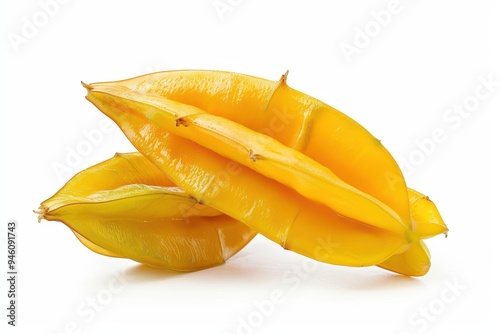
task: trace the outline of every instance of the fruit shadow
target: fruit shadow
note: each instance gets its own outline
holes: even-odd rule
[[[250,282],[257,277],[261,277],[265,271],[264,267],[233,265],[227,263],[222,265],[190,272],[179,272],[152,267],[146,265],[140,264],[135,265],[129,268],[124,271],[125,276],[129,278],[131,282],[137,283],[161,281],[166,281],[185,277],[202,278],[207,281],[219,282],[228,281],[237,282],[241,280]]]
[[[329,290],[335,290],[339,289],[355,291],[378,291],[399,289],[416,288],[423,285],[420,279],[387,272],[379,268],[355,268],[334,266],[317,262],[317,268],[311,272],[296,273],[297,268],[301,265],[301,261],[287,261],[281,262],[275,261],[271,263],[259,257],[255,258],[250,254],[238,254],[225,264],[192,272],[181,272],[171,271],[140,264],[132,266],[124,272],[127,277],[131,278],[131,282],[138,283],[143,283],[159,281],[167,281],[190,277],[196,280],[200,279],[206,284],[222,284],[240,284],[253,286],[258,281],[263,283],[289,280],[307,276],[302,283],[309,284]]]
[[[189,274],[189,272],[180,272],[172,271],[140,264],[137,264],[124,271],[125,276],[130,278],[132,282],[146,282],[161,281],[175,279],[179,278],[185,275]]]
[[[276,264],[268,265],[259,261],[251,261],[254,260],[251,255],[238,254],[225,263],[214,267],[188,272],[181,272],[168,270],[149,266],[137,263],[123,270],[124,275],[130,283],[135,284],[164,281],[187,278],[198,280],[202,280],[206,283],[210,283],[219,284],[224,282],[234,284],[253,284],[255,280],[264,281],[280,275],[287,268],[286,264]]]
[[[383,269],[373,268],[349,268],[354,270],[344,271],[343,268],[334,268],[328,273],[319,273],[321,281],[328,282],[329,285],[333,284],[344,289],[354,291],[374,291],[391,290],[411,288],[412,289],[424,285],[418,278],[406,276],[384,271]],[[353,272],[357,269],[358,272]]]
[[[301,276],[293,276],[289,264],[275,264],[271,266],[246,262],[234,261],[216,267],[190,272],[178,272],[155,268],[140,264],[131,267],[125,271],[125,275],[134,283],[163,282],[191,277],[195,281],[203,281],[207,284],[221,284],[226,285],[241,284],[251,286],[258,282],[276,282],[283,281],[286,288],[286,281],[297,280]],[[341,290],[373,292],[386,290],[413,289],[426,285],[418,278],[404,276],[366,268],[353,268],[331,267],[322,269],[309,273],[307,278],[300,284],[311,285],[325,291],[342,289]]]

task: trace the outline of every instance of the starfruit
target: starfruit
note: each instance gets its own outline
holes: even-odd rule
[[[91,86],[124,88],[141,94],[162,97],[198,108],[210,114],[226,118],[253,130],[274,138],[285,145],[303,153],[329,169],[345,182],[386,204],[397,213],[406,226],[410,227],[409,205],[405,180],[398,165],[380,141],[354,120],[338,110],[308,95],[287,86],[287,73],[275,81],[237,73],[205,70],[185,70],[158,72],[120,81],[99,83]]]
[[[61,221],[71,228],[80,241],[91,250],[103,255],[128,258],[147,265],[178,271],[191,271],[215,266],[223,263],[248,243],[257,233],[234,219],[211,208],[201,205],[192,197],[174,185],[164,173],[139,153],[117,154],[112,158],[89,168],[77,174],[70,180],[53,196],[42,203],[38,211],[39,219]]]
[[[286,85],[286,76],[276,82],[225,72],[180,71],[160,73],[124,81],[89,85],[87,98],[118,124],[137,149],[168,174],[173,181],[201,203],[217,209],[246,224],[286,248],[328,263],[356,266],[375,265],[407,275],[424,275],[429,268],[430,260],[418,228],[411,221],[406,184],[397,164],[377,139],[357,123],[335,109]],[[289,115],[291,121],[271,136],[263,136],[254,130],[265,124],[271,124],[278,113]],[[238,176],[220,174],[232,163],[231,158],[242,164]],[[328,240],[328,253],[320,248]],[[448,231],[441,220],[441,231]],[[324,153],[329,146],[333,151]]]

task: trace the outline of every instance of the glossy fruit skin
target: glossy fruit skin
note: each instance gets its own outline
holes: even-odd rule
[[[201,109],[160,97],[142,94],[117,86],[91,85],[90,96],[105,95],[115,106],[124,105],[133,106],[132,111],[152,124],[173,135],[193,141],[210,150],[245,166],[296,191],[304,197],[329,207],[340,215],[369,225],[399,233],[404,232],[407,228],[398,215],[389,207],[375,198],[344,182],[330,170],[302,153],[289,147],[266,135],[261,134],[228,119],[206,113]]]
[[[429,197],[418,192],[412,189],[408,189],[409,197],[409,201],[412,213],[412,219],[415,233],[424,239],[436,236],[440,234],[444,234],[447,235],[448,229],[443,220],[435,204],[431,201]]]
[[[177,271],[192,271],[211,267],[222,264],[250,241],[257,234],[245,225],[211,208],[200,205],[196,200],[174,185],[166,175],[140,153],[116,154],[113,158],[78,173],[56,194],[42,203],[38,211],[40,219],[61,221],[68,226],[85,246],[102,255],[128,258],[147,265]]]
[[[260,174],[244,166],[237,165],[232,161],[192,141],[170,134],[137,112],[138,103],[129,100],[126,104],[117,102],[114,96],[104,93],[90,91],[87,98],[118,124],[124,133],[137,149],[168,175],[176,185],[185,190],[202,204],[212,207],[242,222],[285,248],[315,259],[328,263],[353,266],[367,266],[380,263],[408,244],[406,235],[374,227],[339,215],[325,206],[309,200],[283,185]],[[228,169],[236,172],[227,173]]]
[[[408,188],[409,201],[411,214],[413,239],[406,251],[400,254],[396,254],[387,260],[378,265],[381,267],[408,276],[421,276],[426,274],[430,268],[431,264],[429,251],[423,239],[429,238],[441,234],[447,235],[448,229],[434,203],[426,196],[412,189]]]
[[[340,111],[308,95],[289,87],[286,82],[287,74],[275,81],[232,72],[201,70],[187,70],[183,71],[164,71],[141,76],[135,78],[102,84],[124,87],[138,93],[162,97],[199,108],[210,114],[226,118],[258,132],[271,136],[285,145],[303,153],[328,168],[345,182],[385,203],[397,213],[407,228],[411,226],[406,183],[399,167],[391,155],[377,139],[358,123]]]
[[[289,87],[286,83],[286,73],[278,82],[235,73],[218,71],[189,70],[160,72],[120,81],[96,84],[96,85],[117,86],[142,94],[163,97],[200,108],[209,113],[227,118],[256,131],[269,135],[282,143],[303,153],[327,167],[343,180],[390,206],[399,216],[407,229],[405,233],[407,245],[398,249],[391,259],[379,263],[380,267],[408,275],[419,276],[425,274],[430,266],[430,259],[425,245],[421,239],[440,233],[447,233],[447,228],[434,205],[435,214],[422,214],[422,210],[416,210],[418,219],[410,215],[408,196],[413,190],[407,188],[401,172],[395,161],[379,140],[372,136],[367,130],[344,114],[320,101]],[[429,224],[429,219],[433,219],[437,223]],[[409,254],[401,255],[404,251]]]

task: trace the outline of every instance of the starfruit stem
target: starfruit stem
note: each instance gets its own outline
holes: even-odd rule
[[[89,91],[92,89],[91,85],[84,83],[86,82],[81,81],[82,86]]]

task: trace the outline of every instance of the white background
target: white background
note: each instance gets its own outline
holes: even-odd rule
[[[389,6],[389,0],[365,1],[266,1],[262,0],[136,1],[2,1],[1,89],[1,252],[0,261],[6,263],[6,223],[10,218],[18,221],[19,280],[18,285],[18,328],[6,326],[7,280],[1,279],[2,326],[12,333],[103,333],[116,332],[171,333],[455,333],[488,332],[499,324],[493,320],[494,306],[498,315],[497,280],[493,270],[498,266],[498,217],[493,215],[493,178],[498,178],[499,163],[491,158],[498,153],[498,111],[500,103],[500,23],[500,6],[492,1],[456,1],[402,0],[384,27],[373,16]],[[320,264],[284,250],[261,236],[223,266],[189,274],[176,274],[143,267],[131,261],[100,256],[85,249],[62,223],[38,222],[32,211],[77,171],[132,148],[115,125],[80,161],[61,174],[53,170],[56,163],[64,164],[70,150],[86,140],[83,132],[97,129],[105,116],[84,99],[85,91],[79,83],[123,79],[161,69],[224,69],[274,79],[289,69],[288,84],[336,107],[360,122],[385,144],[400,163],[410,163],[405,169],[408,185],[429,195],[436,202],[450,229],[449,238],[437,237],[427,242],[434,259],[429,274],[417,279],[401,277],[378,268],[350,268]],[[447,110],[466,101],[473,102],[476,88],[488,77],[496,83],[490,95],[473,108],[468,117],[459,117]],[[437,128],[443,131],[446,139],[423,152],[416,143],[426,142]],[[347,58],[340,46],[359,45],[356,53]],[[280,300],[271,307],[266,300],[281,292]],[[360,30],[371,29],[368,41],[360,37]],[[217,11],[214,5],[226,6],[226,12]],[[267,305],[267,311],[260,310],[258,305]]]

